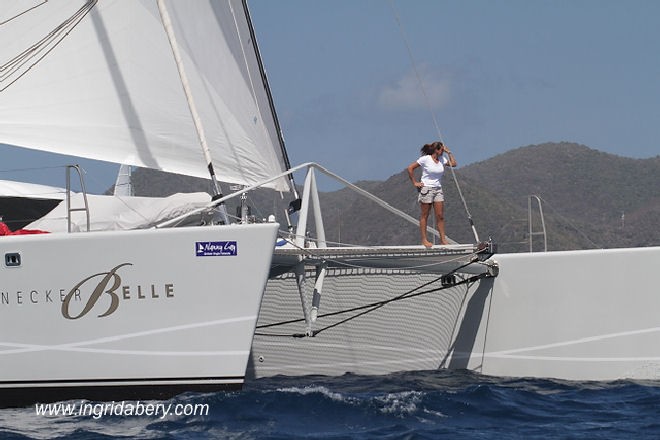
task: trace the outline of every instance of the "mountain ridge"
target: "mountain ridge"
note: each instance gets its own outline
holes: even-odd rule
[[[529,251],[528,196],[535,195],[541,199],[548,239],[548,250],[631,247],[660,245],[660,156],[647,159],[634,159],[602,152],[579,144],[567,142],[548,143],[515,148],[486,160],[453,169],[466,203],[464,207],[450,169],[444,177],[446,226],[448,236],[459,242],[474,242],[468,210],[482,241],[491,237],[505,253]],[[419,230],[417,226],[393,215],[375,203],[344,187],[339,190],[319,193],[327,241],[369,245],[419,244]],[[176,192],[209,191],[208,180],[168,174],[139,168],[133,175],[135,195],[164,196]],[[411,185],[406,170],[402,171],[383,181],[360,181],[355,184],[411,216],[418,219],[419,211],[415,188]],[[249,201],[256,216],[265,218],[274,211],[280,224],[286,224],[283,211],[290,200],[270,190],[251,191]],[[535,208],[532,220],[534,231],[541,230],[540,216]],[[533,235],[534,250],[542,250],[542,238]],[[235,212],[235,203],[228,203],[230,213]]]

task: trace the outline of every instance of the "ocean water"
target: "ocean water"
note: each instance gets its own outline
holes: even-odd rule
[[[491,378],[468,372],[444,371],[420,371],[379,376],[303,377],[278,377],[252,381],[240,392],[202,394],[186,393],[164,402],[139,402],[144,405],[160,403],[192,407],[205,406],[209,413],[205,415],[117,415],[100,413],[81,415],[37,415],[34,407],[0,410],[0,439],[335,439],[544,439],[548,438],[585,439],[660,439],[660,382],[573,382],[533,379]]]

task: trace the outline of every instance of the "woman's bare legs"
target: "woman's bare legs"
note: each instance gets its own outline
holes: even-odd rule
[[[447,245],[448,243],[445,236],[444,211],[444,202],[435,202],[433,203],[436,221],[436,227],[439,233],[440,237],[440,244]]]
[[[420,217],[420,226],[421,240],[423,245],[428,248],[432,247],[434,245],[428,241],[427,236],[427,222],[428,218],[431,208],[431,203],[420,203],[421,212]]]

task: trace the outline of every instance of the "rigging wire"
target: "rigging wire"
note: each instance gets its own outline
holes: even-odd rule
[[[14,15],[15,16],[10,17],[4,21],[0,22],[0,26],[6,24],[11,21],[35,9],[46,4],[48,0],[43,0],[42,3],[38,4],[27,9]]]
[[[406,35],[399,15],[394,4],[394,0],[390,0],[390,5],[395,21],[396,21],[402,38],[412,65],[417,81],[423,96],[428,110],[431,115],[438,137],[444,145],[444,142],[440,128],[434,111],[433,110],[428,94],[423,82],[409,43],[408,39]],[[462,202],[477,244],[480,240],[465,198],[464,197],[453,167],[450,166],[451,173],[460,198]]]
[[[83,19],[97,4],[97,0],[88,0],[81,8],[36,43],[29,47],[7,62],[0,66],[0,83],[10,79],[15,76],[9,83],[0,89],[0,92],[5,90],[25,75],[35,66],[45,58],[54,48],[58,46]]]
[[[67,166],[65,165],[54,165],[50,166],[30,167],[25,168],[3,169],[0,170],[0,173],[12,173],[32,171],[41,171],[51,169],[63,169]]]

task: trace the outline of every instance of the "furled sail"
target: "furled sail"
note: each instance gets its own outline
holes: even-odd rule
[[[26,1],[0,0],[0,143],[208,178],[208,171],[170,46],[155,0],[43,0]],[[241,0],[166,0],[189,83],[204,129],[218,180],[250,185],[282,173],[288,164],[249,22],[247,10]],[[280,178],[268,186],[283,191],[288,190],[287,178]]]

